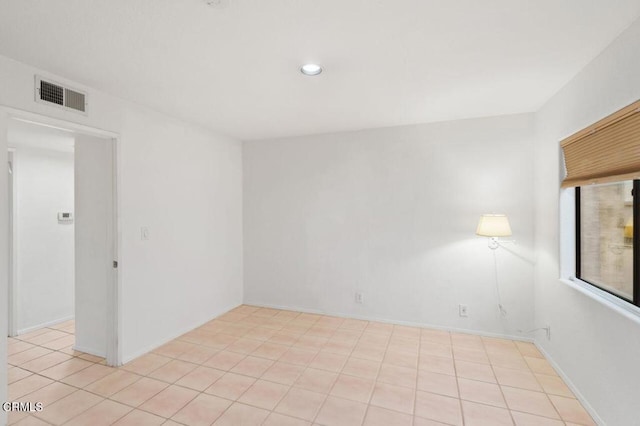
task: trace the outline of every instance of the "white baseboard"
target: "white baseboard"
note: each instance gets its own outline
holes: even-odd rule
[[[370,321],[424,328],[428,328],[452,332],[470,334],[486,337],[502,338],[526,342],[534,342],[533,338],[523,336],[519,336],[475,330],[422,323],[394,320],[364,315],[344,314],[345,313],[318,310],[314,309],[303,308],[247,301],[243,304],[254,306],[306,313],[334,316],[344,318],[349,318]]]
[[[553,367],[583,406],[597,424],[601,426],[605,426],[606,424],[593,407],[585,398],[575,385],[553,358],[538,342],[534,342],[535,345]]]
[[[39,329],[52,326],[67,321],[74,319],[73,315],[50,321],[36,325],[17,330],[17,335],[21,335]]]
[[[79,346],[75,344],[74,343],[73,348],[74,350],[103,358],[107,357],[106,356],[104,352],[90,348]]]
[[[241,305],[242,303],[229,305],[229,306],[217,311],[210,317],[204,321],[185,327],[177,332],[155,343],[133,353],[124,355],[122,359],[123,364],[150,352],[163,345],[186,333],[199,327],[229,311]]]

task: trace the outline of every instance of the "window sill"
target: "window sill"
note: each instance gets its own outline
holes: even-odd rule
[[[635,322],[640,324],[640,308],[622,300],[594,286],[579,279],[573,277],[569,279],[565,278],[560,278],[560,282],[570,287],[579,291],[594,300]]]

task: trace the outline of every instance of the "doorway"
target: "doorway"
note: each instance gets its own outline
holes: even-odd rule
[[[117,216],[116,154],[117,138],[112,135],[68,123],[10,114],[6,122],[6,137],[9,154],[9,336],[28,336],[29,340],[52,350],[72,350],[104,358],[109,365],[119,365],[118,331]]]

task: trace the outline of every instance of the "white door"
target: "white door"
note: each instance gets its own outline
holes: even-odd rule
[[[110,289],[115,286],[114,251],[114,217],[113,140],[104,138],[76,134],[75,143],[75,291],[76,350],[104,357],[111,356],[108,352],[113,350],[107,343],[112,334],[108,301],[112,295]]]

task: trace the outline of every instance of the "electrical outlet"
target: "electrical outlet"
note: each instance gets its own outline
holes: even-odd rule
[[[460,304],[459,307],[459,316],[462,317],[468,317],[468,306],[464,304]]]
[[[145,241],[150,239],[150,231],[148,227],[141,227],[141,240]]]
[[[359,292],[356,292],[355,295],[355,302],[359,304],[362,304],[363,302],[363,294]]]

